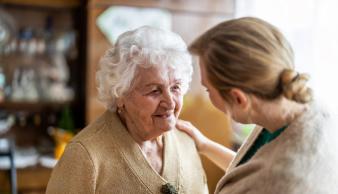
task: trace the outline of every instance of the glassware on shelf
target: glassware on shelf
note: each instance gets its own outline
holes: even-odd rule
[[[70,78],[69,65],[67,62],[67,57],[73,57],[76,49],[75,44],[75,34],[72,30],[64,31],[53,34],[51,29],[49,28],[43,30],[39,29],[33,29],[29,27],[20,28],[17,38],[11,41],[6,48],[7,61],[5,61],[10,67],[10,72],[9,87],[6,92],[9,100],[17,102],[36,102],[40,101],[49,102],[69,102],[73,100],[75,95],[73,87],[68,86]],[[1,91],[5,89],[1,89],[0,94],[6,93]]]
[[[11,15],[4,10],[0,7],[0,102],[3,102],[5,99],[6,76],[5,71],[5,62],[3,59],[6,53],[9,49],[9,44],[13,38],[13,35],[15,35],[15,24],[14,20]]]
[[[7,114],[5,111],[0,111],[0,137],[3,133],[4,134],[9,131],[14,124],[15,122],[14,116],[12,115]]]
[[[15,33],[15,23],[13,19],[10,14],[9,14],[0,7],[0,49],[2,50],[10,41]]]
[[[2,67],[1,60],[0,62],[0,103],[4,101],[5,99],[5,78],[6,78],[2,68],[1,65]]]

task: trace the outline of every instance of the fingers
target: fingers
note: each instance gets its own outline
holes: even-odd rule
[[[180,120],[179,119],[176,123],[176,127],[181,130],[186,131],[190,129],[187,127],[186,121]]]
[[[195,128],[190,122],[182,120],[178,120],[176,124],[176,127],[181,130],[187,131],[191,131]]]
[[[177,125],[183,127],[194,127],[192,123],[191,122],[179,119],[177,121]]]

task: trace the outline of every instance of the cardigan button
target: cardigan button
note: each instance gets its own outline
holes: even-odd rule
[[[178,194],[178,193],[175,188],[174,186],[169,183],[165,183],[167,184],[162,185],[161,189],[161,193],[164,194]]]

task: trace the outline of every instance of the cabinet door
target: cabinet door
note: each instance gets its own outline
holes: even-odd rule
[[[111,47],[109,42],[101,32],[96,25],[96,20],[99,15],[105,11],[106,7],[98,7],[91,5],[88,9],[88,21],[87,58],[87,72],[86,97],[86,122],[87,124],[92,121],[101,114],[102,114],[105,108],[98,100],[97,95],[96,82],[95,75],[96,71],[99,66],[99,62],[102,55],[103,56],[106,50]]]

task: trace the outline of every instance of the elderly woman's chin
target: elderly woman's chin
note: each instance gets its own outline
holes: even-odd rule
[[[172,113],[171,115],[161,116],[154,116],[153,119],[154,123],[156,127],[157,128],[164,132],[174,129],[176,124],[177,119]]]

